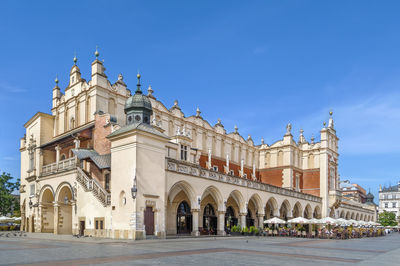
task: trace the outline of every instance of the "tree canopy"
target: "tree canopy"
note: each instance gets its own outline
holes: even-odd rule
[[[0,214],[2,215],[6,215],[9,213],[11,213],[20,209],[19,202],[18,198],[17,198],[11,194],[20,188],[20,183],[19,179],[14,181],[13,180],[14,178],[8,173],[3,172],[0,176]]]
[[[394,226],[398,225],[398,222],[397,222],[395,213],[385,211],[379,214],[378,222],[382,224],[380,225],[387,226]]]

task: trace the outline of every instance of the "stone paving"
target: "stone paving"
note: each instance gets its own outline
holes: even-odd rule
[[[37,234],[29,234],[25,237],[0,237],[0,265],[90,265],[94,264],[115,265],[295,265],[400,265],[400,233],[395,233],[384,237],[343,240],[330,240],[291,238],[249,237],[224,237],[192,238],[157,240],[131,241],[89,238],[75,238],[71,236],[55,236],[51,234]]]

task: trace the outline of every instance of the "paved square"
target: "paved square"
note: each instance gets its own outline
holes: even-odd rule
[[[116,265],[295,265],[352,265],[356,264],[365,265],[399,265],[400,257],[400,234],[396,233],[383,237],[346,240],[331,240],[257,237],[194,238],[135,241],[124,241],[118,240],[85,238],[77,239],[70,236],[56,236],[49,234],[30,234],[26,237],[0,237],[0,265],[89,265],[93,264]]]

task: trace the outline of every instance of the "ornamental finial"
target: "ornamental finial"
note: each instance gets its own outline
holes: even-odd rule
[[[96,49],[95,53],[96,59],[97,60],[99,56],[98,47],[96,44]]]
[[[141,95],[142,92],[140,88],[141,87],[140,80],[141,76],[139,72],[138,71],[137,78],[138,80],[136,93],[140,93]]]
[[[76,56],[76,52],[74,52],[74,57],[73,60],[75,66],[78,60]]]
[[[55,80],[56,86],[58,86],[59,80],[58,81],[58,76],[57,74]]]

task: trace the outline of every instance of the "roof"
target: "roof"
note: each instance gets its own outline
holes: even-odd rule
[[[85,159],[91,159],[96,165],[99,169],[111,168],[111,154],[100,155],[93,149],[72,149],[72,151],[80,160]]]
[[[400,191],[399,187],[400,189],[400,186],[398,185],[393,185],[395,186],[383,187],[381,192],[396,192]]]
[[[148,124],[142,123],[132,123],[132,124],[124,126],[107,136],[107,138],[113,137],[118,135],[124,133],[128,132],[132,130],[139,130],[143,131],[156,135],[160,137],[167,138],[169,139],[169,137],[156,129],[152,126]]]
[[[42,144],[39,148],[43,148],[44,147],[55,143],[66,138],[71,137],[71,135],[78,133],[84,130],[89,128],[94,127],[94,121],[91,122],[85,125],[70,131],[66,132],[63,134],[57,137],[46,143]]]

